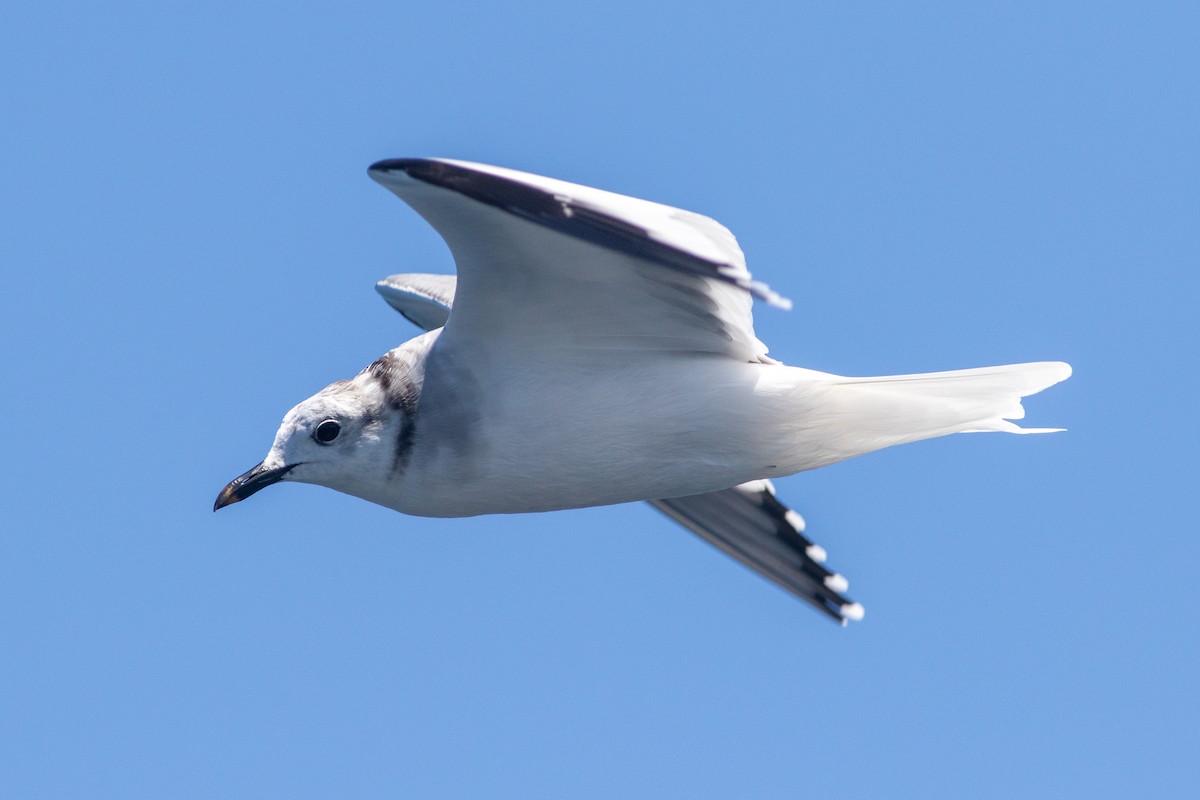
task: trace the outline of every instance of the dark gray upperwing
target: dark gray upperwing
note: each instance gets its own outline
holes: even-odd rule
[[[705,494],[649,501],[656,508],[713,545],[842,624],[863,618],[863,607],[843,595],[847,587],[846,578],[823,567],[825,551],[805,537],[803,519],[777,499],[772,484],[764,480]],[[389,276],[378,282],[376,288],[390,305],[415,324],[427,331],[444,325],[452,307],[456,280],[453,275],[400,274]]]

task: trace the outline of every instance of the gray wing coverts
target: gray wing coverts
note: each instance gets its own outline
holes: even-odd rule
[[[824,551],[803,536],[801,519],[775,497],[773,488],[768,481],[757,481],[736,487],[700,495],[648,501],[653,506],[708,542],[843,625],[850,619],[860,619],[863,609],[844,595],[845,579],[822,566]],[[454,275],[406,274],[388,276],[376,284],[377,290],[391,306],[419,327],[430,330],[443,326],[451,313],[456,283]]]

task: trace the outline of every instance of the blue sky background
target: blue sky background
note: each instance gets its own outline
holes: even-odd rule
[[[0,324],[0,377],[7,400],[0,549],[0,797],[631,797],[1195,797],[1200,790],[1200,617],[1196,408],[1200,237],[1200,14],[1191,3],[762,3],[440,3],[12,3],[0,11],[0,234],[6,289]],[[736,231],[756,275],[797,302],[792,313],[757,307],[759,334],[784,361],[850,375],[926,371],[1051,358],[1073,362],[1075,378],[1028,402],[1030,424],[1070,427],[1055,437],[961,436],[899,448],[779,482],[869,614],[843,631],[642,505],[453,521],[409,518],[314,486],[281,486],[213,516],[216,491],[262,457],[285,410],[415,333],[371,291],[389,272],[450,270],[449,253],[420,219],[364,175],[377,158],[447,155],[509,166],[687,207],[714,216]]]

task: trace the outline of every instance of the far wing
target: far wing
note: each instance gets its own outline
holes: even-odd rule
[[[849,600],[843,593],[847,587],[846,579],[822,566],[826,552],[803,535],[804,522],[801,516],[778,501],[770,481],[757,481],[732,488],[700,495],[650,501],[652,505],[721,550],[844,625],[849,620],[863,618],[862,606]],[[455,277],[443,275],[400,274],[389,276],[378,282],[376,288],[390,305],[426,331],[441,327],[449,316],[455,293]]]
[[[457,279],[452,275],[416,274],[390,275],[376,283],[376,289],[391,306],[420,328],[428,331],[445,326],[453,303]]]

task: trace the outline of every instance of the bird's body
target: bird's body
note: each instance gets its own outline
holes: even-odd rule
[[[811,400],[820,384],[796,376],[803,371],[781,366],[733,362],[709,355],[646,360],[605,369],[604,357],[570,371],[532,359],[501,376],[486,370],[465,374],[439,350],[435,332],[416,343],[426,351],[419,378],[422,390],[409,437],[395,446],[406,451],[393,460],[405,466],[382,473],[386,481],[372,500],[407,513],[429,516],[455,516],[552,510],[697,494],[821,465],[818,452],[802,453],[762,420],[799,418],[796,412]],[[399,386],[399,374],[380,378],[381,371],[404,363],[401,353],[415,349],[410,342],[355,379],[368,384]]]
[[[441,517],[543,511],[700,494],[763,478],[775,478],[820,467],[894,444],[997,423],[981,415],[994,409],[912,389],[938,383],[938,378],[856,380],[779,364],[738,362],[712,355],[654,358],[605,367],[603,358],[594,358],[572,371],[534,359],[500,375],[484,371],[467,375],[439,351],[437,330],[394,350],[354,379],[365,394],[396,399],[418,388],[419,399],[392,439],[391,469],[377,468],[339,489],[369,499],[408,514]],[[1010,379],[1027,377],[1033,365],[1022,365],[1022,371],[999,374]],[[969,379],[960,373],[944,382],[956,388]],[[1047,380],[1059,374],[1058,366],[1042,365]]]
[[[371,174],[421,213],[445,237],[459,267],[458,279],[399,275],[380,284],[386,298],[429,332],[396,348],[349,380],[337,382],[288,412],[265,462],[225,488],[218,508],[280,479],[317,483],[411,514],[440,517],[539,511],[718,493],[752,482],[812,469],[888,446],[963,431],[1027,432],[1007,420],[1023,417],[1020,399],[1069,376],[1067,364],[1045,362],[920,375],[850,378],[783,365],[770,358],[753,332],[750,295],[786,304],[766,287],[751,280],[732,234],[710,219],[668,207],[510,170],[442,160],[396,160],[373,165]],[[717,544],[781,583],[778,554],[759,557],[717,532]],[[753,507],[781,531],[783,514],[764,498]],[[697,531],[686,501],[663,509]],[[751,508],[737,500],[718,509]],[[812,552],[792,541],[794,552]]]

